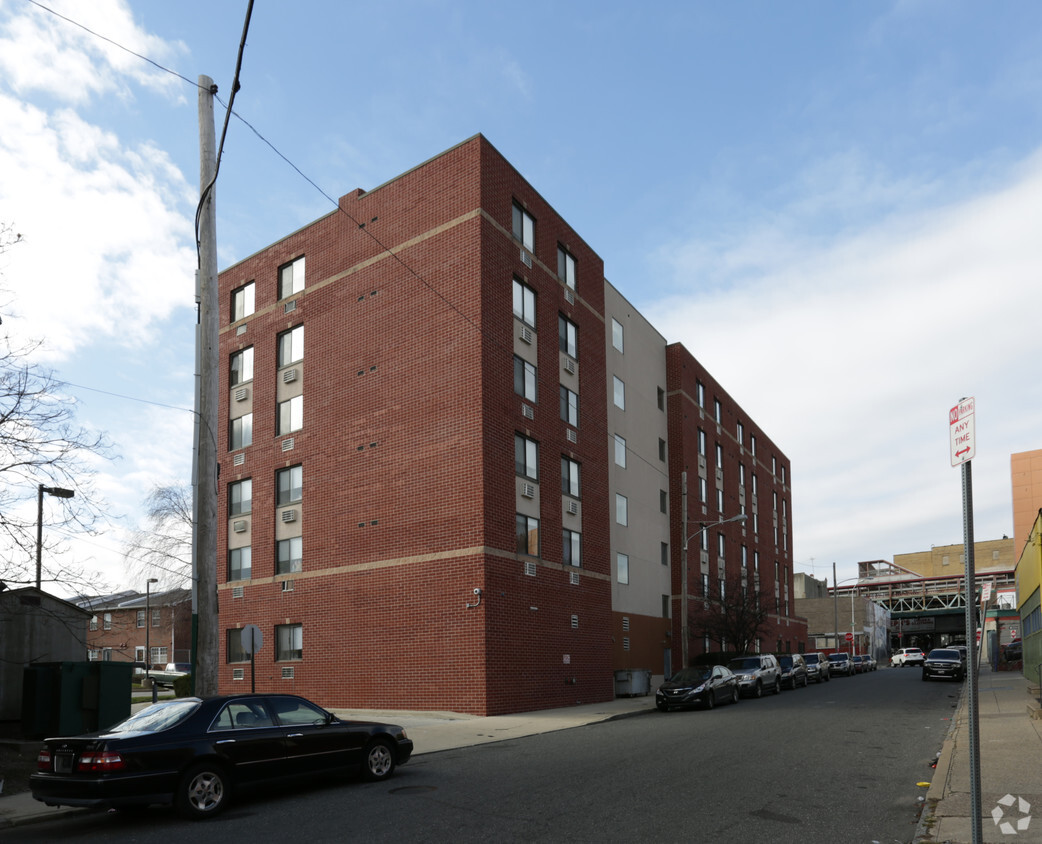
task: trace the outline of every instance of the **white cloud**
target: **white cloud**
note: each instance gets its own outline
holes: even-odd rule
[[[1009,454],[1042,445],[1036,339],[1028,316],[1042,307],[1042,244],[1037,237],[1037,220],[1042,218],[1042,157],[1036,157],[1002,187],[950,206],[897,215],[826,246],[799,239],[800,217],[794,210],[783,237],[769,228],[735,240],[709,265],[714,249],[698,244],[677,250],[676,275],[696,279],[705,274],[716,282],[706,297],[694,290],[653,304],[645,312],[668,339],[683,342],[792,460],[795,558],[853,562],[962,541],[959,473],[949,466],[947,410],[965,395],[977,395],[978,445],[975,482],[977,538],[996,538],[1011,531]],[[770,243],[784,243],[771,259]]]

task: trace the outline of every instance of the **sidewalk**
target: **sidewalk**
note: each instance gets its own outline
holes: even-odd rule
[[[1029,695],[1029,682],[1018,672],[993,672],[989,665],[982,665],[978,675],[978,721],[982,830],[983,844],[1042,844],[1042,721],[1035,718],[1039,713],[1038,699]],[[970,779],[968,696],[963,692],[926,797],[926,803],[915,843],[973,844],[973,833]]]
[[[375,720],[404,726],[415,745],[414,757],[429,753],[551,732],[654,711],[654,695],[631,697],[620,697],[608,702],[557,709],[484,717],[451,712],[382,711],[333,709],[339,718],[351,720]],[[34,800],[29,792],[0,796],[0,829],[42,821],[85,810],[70,807],[52,808]]]

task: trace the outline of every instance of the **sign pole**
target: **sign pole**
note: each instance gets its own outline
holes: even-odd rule
[[[975,657],[977,628],[972,493],[972,460],[975,455],[975,400],[971,397],[963,399],[949,411],[951,459],[952,466],[962,466],[965,573],[964,577],[965,633],[969,663],[966,673],[968,709],[972,843],[983,844],[982,827],[977,661]]]

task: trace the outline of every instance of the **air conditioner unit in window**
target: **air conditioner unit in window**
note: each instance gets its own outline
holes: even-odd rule
[[[294,510],[283,510],[281,514],[281,519],[283,523],[289,523],[297,521],[297,512]]]
[[[524,497],[529,498],[534,498],[536,490],[535,484],[524,482],[521,486],[521,493]]]
[[[568,502],[567,507],[567,512],[572,515],[577,515],[579,510],[579,506],[577,501],[572,500]]]
[[[237,586],[233,588],[232,596],[234,600],[235,599],[243,598],[244,590],[242,586]]]
[[[246,387],[242,387],[235,390],[234,395],[234,400],[237,402],[245,401],[249,396],[249,389]]]
[[[294,580],[286,580],[281,582],[281,591],[284,592],[294,591]]]
[[[296,381],[298,376],[298,372],[297,368],[292,368],[284,370],[283,375],[283,379],[284,383],[290,383]]]
[[[245,673],[243,668],[233,668],[233,673],[232,680],[244,680],[244,675]]]
[[[233,522],[233,531],[237,533],[242,533],[247,531],[248,527],[248,522],[245,520],[237,520]]]
[[[566,373],[571,374],[575,374],[575,361],[570,358],[566,358],[564,362],[564,369]]]
[[[296,300],[291,300],[286,302],[284,306],[284,313],[290,313],[296,310]]]
[[[533,333],[530,328],[526,326],[522,326],[520,330],[519,337],[523,342],[530,344],[533,342]]]
[[[532,256],[522,247],[520,250],[520,259],[528,268],[532,268],[533,264]]]
[[[283,667],[281,670],[281,675],[282,679],[294,679],[294,667],[290,666],[291,667]]]
[[[534,420],[534,409],[530,405],[523,403],[522,406],[522,415],[526,418],[530,420]]]

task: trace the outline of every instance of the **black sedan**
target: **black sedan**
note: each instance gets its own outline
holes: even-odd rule
[[[669,680],[662,684],[656,693],[656,706],[661,711],[667,711],[674,708],[684,708],[698,705],[711,710],[717,703],[726,702],[738,703],[739,697],[738,677],[730,670],[723,665],[684,668],[676,672]]]
[[[414,745],[400,726],[369,722],[343,721],[310,701],[294,695],[246,694],[208,698],[185,698],[157,703],[102,731],[74,737],[46,739],[38,758],[38,771],[29,778],[33,797],[46,804],[100,808],[128,808],[173,803],[184,816],[195,818],[211,817],[224,808],[236,786],[361,766],[364,778],[383,781],[410,758]]]
[[[966,666],[963,661],[961,653],[955,649],[934,649],[929,652],[924,661],[922,671],[922,680],[926,681],[932,677],[950,678],[960,681],[964,678]]]

